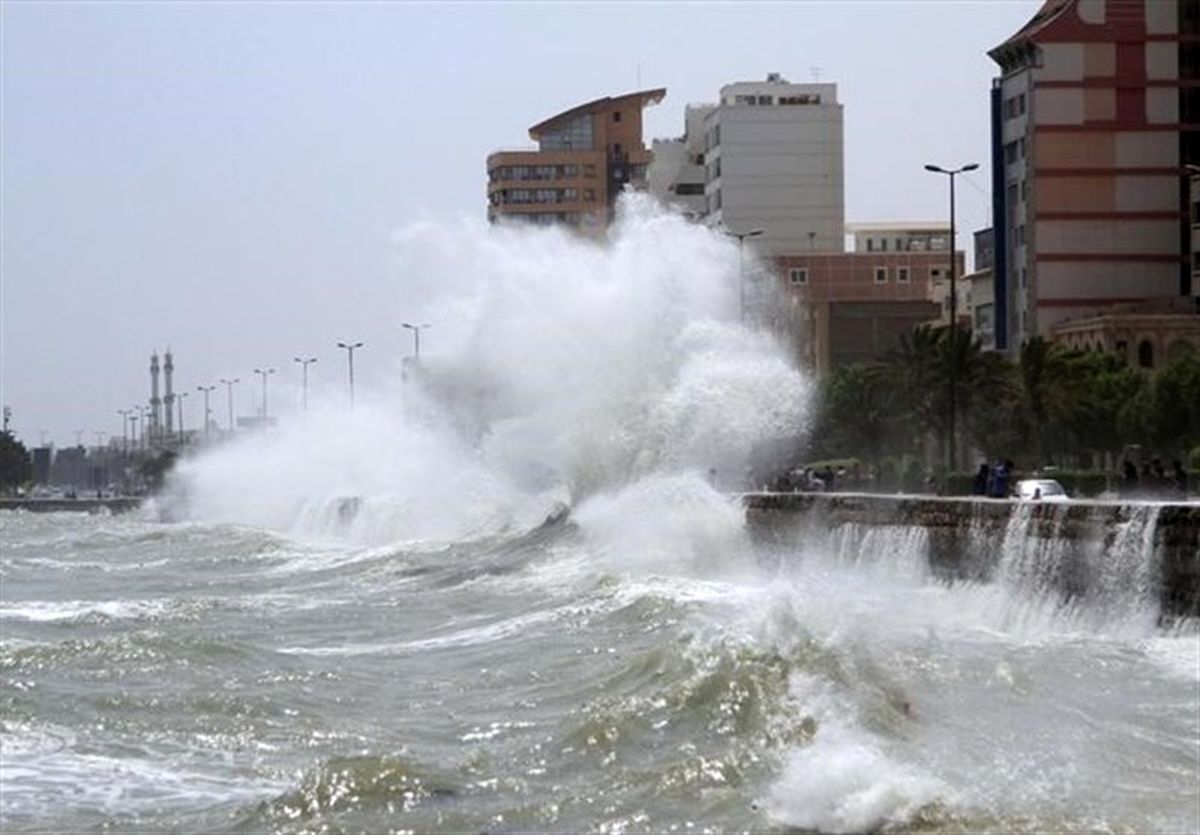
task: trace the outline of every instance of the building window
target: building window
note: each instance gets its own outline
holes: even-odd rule
[[[687,196],[702,195],[704,192],[704,184],[700,183],[680,183],[675,186],[675,194],[682,196]]]
[[[1018,159],[1018,143],[1015,141],[1004,144],[1004,155],[1006,164],[1014,164]]]
[[[930,268],[930,277],[932,281],[936,282],[941,279],[941,270],[938,268]]]
[[[586,201],[595,201],[595,189],[583,189],[583,199]]]
[[[622,118],[622,115],[620,111],[613,111],[613,122],[621,122]]]
[[[758,96],[758,105],[763,106],[768,106],[772,104],[772,97],[768,95]]]
[[[869,252],[874,251],[874,240],[871,238],[866,238],[866,250]]]
[[[594,164],[585,164],[582,166],[583,170],[583,177],[594,178],[596,175],[596,169]]]
[[[808,272],[807,268],[791,268],[789,271],[789,277],[792,285],[805,285],[808,281]]]
[[[910,279],[909,267],[898,267],[896,273],[896,279],[897,283],[909,283]]]
[[[886,267],[876,267],[874,271],[875,281],[878,284],[883,284],[887,282],[888,271]]]
[[[1148,340],[1142,340],[1138,346],[1138,364],[1143,368],[1152,369],[1154,365],[1154,356],[1153,347]]]

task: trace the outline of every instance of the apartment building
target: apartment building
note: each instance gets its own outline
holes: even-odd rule
[[[517,220],[540,224],[566,224],[588,234],[601,235],[612,220],[616,197],[628,185],[644,187],[650,152],[644,145],[642,134],[642,109],[662,100],[667,90],[661,88],[597,99],[559,113],[529,128],[529,135],[538,148],[496,151],[487,157],[489,221]]]
[[[1025,27],[989,53],[1002,72],[991,92],[993,192],[995,345],[1011,351],[1032,335],[1050,336],[1056,324],[1145,300],[1193,295],[1187,166],[1200,163],[1200,0],[1047,0]]]
[[[775,72],[760,82],[737,82],[721,87],[718,104],[704,116],[707,221],[738,234],[762,229],[754,249],[767,255],[808,251],[839,252],[844,250],[843,112],[835,84],[792,84]]]

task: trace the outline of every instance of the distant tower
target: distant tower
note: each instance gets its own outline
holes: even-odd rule
[[[163,401],[165,424],[165,439],[173,438],[173,420],[175,397],[173,393],[173,372],[174,368],[172,354],[169,347],[165,354],[163,368],[165,381],[165,392]]]
[[[162,402],[159,393],[159,376],[160,370],[158,353],[154,352],[151,358],[150,372],[151,376],[150,421],[149,431],[145,434],[152,440],[156,439],[159,434]]]

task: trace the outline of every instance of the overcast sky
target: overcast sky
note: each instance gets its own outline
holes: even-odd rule
[[[780,72],[791,81],[834,81],[845,109],[846,220],[941,220],[947,210],[946,179],[922,172],[924,162],[983,165],[959,190],[960,230],[988,226],[988,90],[995,69],[985,53],[1025,23],[1041,0],[925,2],[544,4],[292,3],[5,3],[2,14],[2,188],[0,396],[14,411],[13,427],[26,442],[75,443],[75,430],[121,432],[116,410],[146,401],[148,354],[169,344],[175,351],[177,391],[236,375],[250,381],[254,366],[277,366],[282,384],[298,375],[292,356],[318,355],[317,381],[342,372],[336,339],[366,340],[355,370],[366,387],[389,372],[412,340],[397,324],[415,313],[404,309],[406,280],[393,249],[392,232],[418,219],[452,223],[485,215],[485,156],[496,148],[526,145],[529,125],[592,98],[662,85],[668,97],[646,113],[647,138],[681,134],[684,104],[714,100],[721,84]]]

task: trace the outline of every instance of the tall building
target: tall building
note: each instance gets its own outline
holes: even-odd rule
[[[1144,300],[1193,295],[1197,289],[1191,278],[1188,165],[1200,163],[1200,43],[1200,0],[1047,0],[1025,27],[989,53],[1002,70],[991,92],[993,189],[995,342],[998,349],[1015,349],[1027,337],[1049,334],[1057,323]]]
[[[706,220],[734,233],[762,230],[754,249],[767,254],[844,251],[843,111],[834,84],[793,84],[774,72],[763,82],[734,82],[721,88],[719,101],[704,117],[706,184]]]
[[[650,151],[644,145],[642,134],[642,108],[661,101],[667,91],[661,88],[596,99],[553,116],[529,128],[529,137],[538,144],[537,149],[492,152],[487,159],[489,218],[492,223],[502,218],[517,219],[539,224],[563,223],[589,234],[601,234],[612,218],[615,200],[625,185],[644,186]]]
[[[691,220],[699,220],[707,214],[704,121],[716,105],[688,105],[685,109],[685,130],[683,136],[675,139],[655,139],[652,143],[652,159],[647,176],[649,192],[665,203],[674,207]]]

